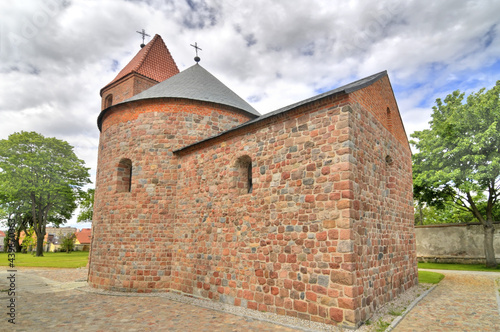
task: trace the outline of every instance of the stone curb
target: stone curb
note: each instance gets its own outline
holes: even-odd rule
[[[389,332],[393,330],[404,318],[417,304],[431,292],[438,286],[438,283],[427,290],[410,304],[408,307],[402,314],[392,321],[385,331],[385,332]]]
[[[500,316],[500,279],[496,279],[495,283],[495,287],[496,286],[494,290],[495,291],[498,307],[498,311]]]

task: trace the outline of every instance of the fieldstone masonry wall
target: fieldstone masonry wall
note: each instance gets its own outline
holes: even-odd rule
[[[357,94],[337,93],[173,153],[177,150],[250,120],[239,111],[225,106],[193,101],[171,99],[142,101],[114,106],[103,118],[99,152],[94,221],[94,239],[90,261],[90,285],[101,288],[136,292],[174,291],[239,306],[326,323],[356,326],[369,317],[373,310],[417,282],[411,179],[411,158],[407,141],[399,137],[401,129],[391,132],[399,113],[393,96],[384,102],[384,94],[392,93],[388,79],[383,78],[377,87]],[[122,157],[132,161],[132,183],[130,192],[116,192],[120,181],[117,168]],[[250,160],[252,165],[252,191],[242,190],[244,173],[240,166]],[[392,126],[380,120],[388,108],[393,110]],[[377,115],[367,107],[381,104],[383,111]]]
[[[377,307],[389,301],[417,283],[416,246],[413,223],[412,172],[411,155],[407,141],[403,138],[404,130],[401,125],[389,127],[382,121],[385,114],[374,114],[359,103],[350,108],[351,139],[349,143],[352,169],[351,208],[351,217],[349,221],[350,237],[354,243],[355,263],[352,267],[356,272],[355,286],[351,289],[355,303],[351,304],[356,310],[356,319],[366,320]],[[354,101],[363,96],[363,104],[378,104],[377,109],[392,109],[393,121],[400,121],[399,117],[394,120],[394,114],[399,114],[395,100],[388,97],[390,86],[388,79],[384,78],[368,89],[361,90],[353,96]]]
[[[352,260],[352,244],[335,225],[343,219],[342,210],[349,209],[343,188],[348,186],[348,179],[342,179],[342,169],[349,169],[348,156],[342,150],[342,145],[348,138],[348,114],[341,109],[348,99],[343,96],[325,101],[310,111],[297,110],[285,117],[261,124],[259,128],[249,128],[246,133],[182,155],[180,162],[186,170],[179,174],[178,189],[178,208],[173,259],[182,263],[172,269],[172,289],[253,309],[274,312],[322,322],[343,322],[345,309],[338,308],[344,297],[343,287],[335,282],[353,283],[355,273],[349,268],[345,271],[343,264]],[[253,163],[253,191],[243,195],[231,182],[234,164],[240,156],[249,156]]]
[[[178,159],[173,156],[172,151],[178,148],[224,131],[249,119],[239,111],[220,105],[170,99],[163,102],[154,101],[141,101],[130,104],[116,105],[105,117],[100,138],[93,225],[94,239],[92,246],[90,281],[93,285],[104,288],[126,291],[134,290],[144,292],[154,289],[169,289],[176,205],[176,195],[178,171]],[[122,165],[120,163],[124,158],[130,160],[132,165],[132,182],[130,192],[123,190]]]

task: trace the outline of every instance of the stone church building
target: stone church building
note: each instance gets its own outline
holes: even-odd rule
[[[329,324],[356,326],[367,320],[375,309],[418,283],[413,215],[411,152],[388,75],[382,72],[263,115],[197,63],[180,73],[161,37],[157,35],[101,90],[102,109],[98,119],[100,135],[89,279],[90,286],[102,289],[129,292],[174,292],[255,310],[271,312]]]

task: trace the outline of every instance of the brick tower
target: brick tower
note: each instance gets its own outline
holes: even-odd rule
[[[93,226],[93,238],[89,264],[89,284],[96,288],[134,292],[175,292],[254,310],[265,311],[323,323],[355,327],[369,318],[375,309],[418,283],[413,218],[411,152],[388,75],[382,72],[263,115],[259,113],[200,65],[195,64],[180,73],[160,37],[155,36],[101,93],[103,108],[98,118],[100,137]]]

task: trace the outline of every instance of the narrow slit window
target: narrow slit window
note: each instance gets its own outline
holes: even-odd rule
[[[131,192],[132,184],[132,173],[133,169],[131,159],[127,159],[123,158],[125,159],[121,159],[118,165],[117,170],[117,192]]]
[[[247,182],[248,189],[248,193],[252,193],[253,184],[252,183],[252,166],[251,162],[249,163],[248,164],[247,168],[248,176],[247,174],[248,184]]]
[[[235,171],[234,176],[234,184],[240,196],[245,194],[252,193],[253,188],[252,169],[252,160],[247,154],[237,159],[234,171]]]
[[[130,165],[129,169],[128,184],[128,192],[131,192],[132,178],[132,166]]]
[[[391,112],[389,108],[388,107],[386,111],[387,119],[387,128],[390,130],[388,131],[392,131],[392,119]]]

